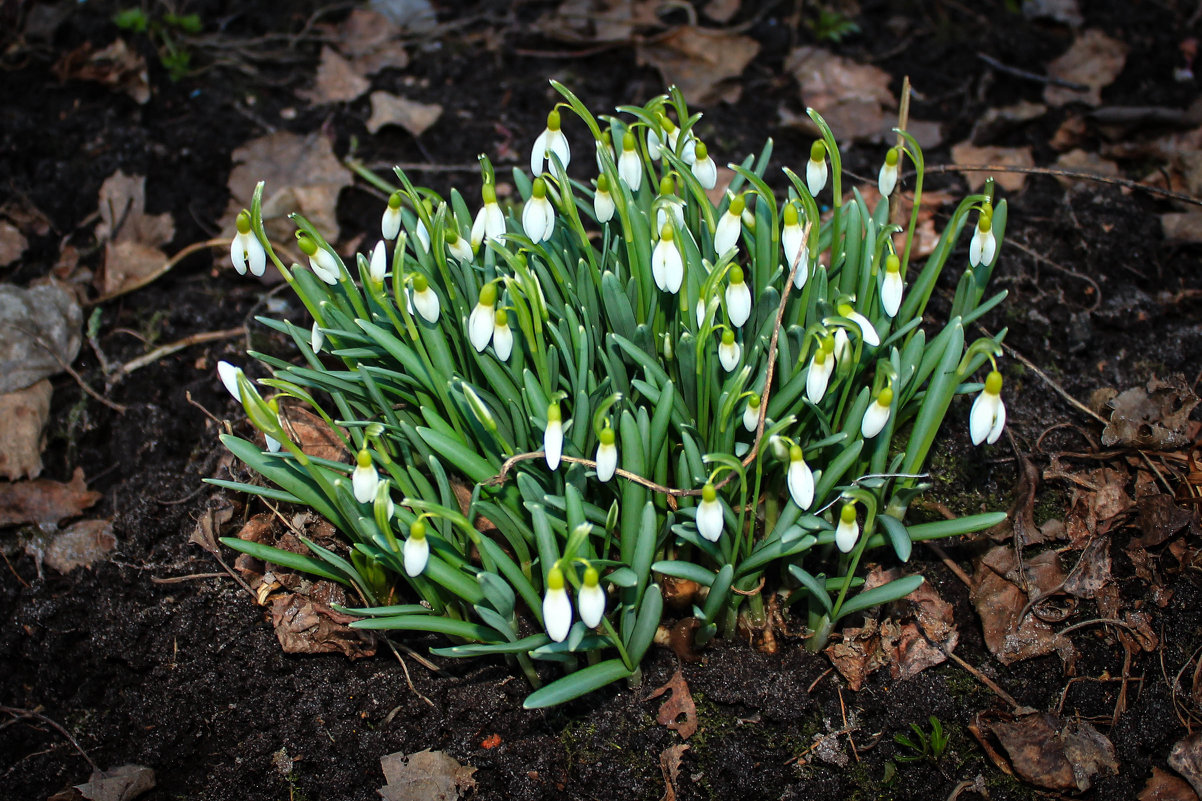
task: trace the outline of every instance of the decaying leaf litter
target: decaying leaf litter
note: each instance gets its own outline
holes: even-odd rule
[[[797,657],[799,631],[787,627],[777,635],[779,654],[771,657],[727,647],[682,665],[694,698],[703,749],[694,736],[687,752],[674,731],[634,732],[614,719],[647,717],[648,725],[660,701],[622,693],[571,708],[565,718],[551,719],[558,738],[506,706],[503,668],[480,664],[484,680],[475,710],[466,709],[471,676],[430,676],[417,667],[412,678],[421,691],[471,722],[489,714],[502,746],[480,752],[484,732],[424,739],[402,719],[430,722],[401,681],[387,708],[342,706],[390,721],[376,736],[409,753],[447,746],[459,761],[475,767],[478,794],[501,793],[504,775],[516,776],[506,796],[541,797],[545,793],[579,790],[603,770],[584,754],[602,752],[612,767],[619,751],[607,750],[603,738],[620,734],[649,754],[609,778],[619,788],[671,787],[678,798],[704,795],[705,788],[747,793],[753,785],[737,768],[780,755],[781,766],[809,747],[809,737],[785,748],[766,732],[812,731],[850,763],[871,766],[874,778],[883,778],[891,736],[873,737],[925,720],[862,719],[875,698],[888,688],[892,702],[973,674],[957,664],[927,670],[909,681],[893,678],[906,669],[902,642],[915,643],[935,656],[955,654],[1021,705],[970,681],[972,707],[934,709],[947,723],[958,722],[963,739],[953,744],[961,760],[969,752],[988,756],[963,762],[956,781],[1010,768],[1022,781],[1068,794],[1092,784],[1099,797],[1129,797],[1124,788],[1137,790],[1174,772],[1190,781],[1192,741],[1185,737],[1197,715],[1195,631],[1185,610],[1196,592],[1190,579],[1197,558],[1198,427],[1188,410],[1197,389],[1197,277],[1180,266],[1188,263],[1192,206],[1150,201],[1117,185],[1074,179],[1065,191],[1037,175],[1011,188],[1037,220],[1013,239],[1027,249],[1013,255],[1011,344],[1084,409],[1056,400],[1051,385],[1028,371],[1009,400],[1016,440],[991,456],[991,464],[962,469],[944,503],[956,509],[1013,505],[1012,526],[992,533],[992,543],[952,548],[965,582],[948,572],[932,583],[933,598],[864,623],[878,628],[875,643],[889,643],[889,669],[867,677],[863,693],[841,692],[827,668]],[[498,114],[492,93],[468,101],[478,136],[461,138],[462,147],[440,146],[437,136],[466,108],[438,89],[438,68],[422,62],[419,72],[403,66],[421,47],[411,40],[398,57],[388,41],[361,50],[336,37],[329,45],[339,66],[327,68],[368,82],[368,89],[346,98],[335,74],[322,84],[321,69],[327,58],[316,42],[305,44],[306,74],[313,76],[276,95],[262,90],[253,114],[271,121],[270,127],[248,122],[240,139],[225,143],[221,170],[237,161],[266,172],[268,167],[254,163],[253,139],[286,132],[324,158],[324,167],[284,170],[273,184],[280,192],[280,209],[302,207],[344,227],[347,240],[373,227],[340,209],[378,209],[347,188],[354,178],[338,162],[349,151],[339,125],[366,126],[377,105],[369,96],[379,91],[409,101],[393,129],[381,121],[378,146],[361,133],[357,156],[383,169],[396,160],[459,163],[470,177],[476,152],[508,143],[517,162],[540,122],[543,80],[572,62],[561,56],[603,47],[600,55],[583,57],[648,65],[644,72],[633,72],[645,94],[659,91],[663,81],[704,80],[707,74],[722,78],[693,90],[706,96],[706,123],[733,137],[745,136],[747,113],[781,124],[780,143],[801,152],[810,134],[789,131],[823,96],[797,69],[817,57],[849,74],[872,65],[885,74],[842,95],[855,96],[864,107],[853,119],[876,119],[865,128],[859,171],[869,177],[895,117],[901,73],[894,63],[865,57],[878,22],[870,12],[850,17],[862,27],[841,45],[819,39],[801,16],[738,10],[724,18],[723,4],[704,4],[697,15],[665,13],[642,3],[567,3],[531,20],[488,18],[440,34],[440,42],[487,49],[506,39],[541,54],[524,58],[522,74],[507,80],[517,100]],[[80,380],[102,394],[109,385],[98,363],[131,361],[154,347],[116,330],[137,327],[158,309],[188,307],[187,296],[223,287],[245,311],[262,290],[248,291],[196,261],[182,261],[121,302],[101,305],[94,338],[82,323],[90,300],[107,289],[80,291],[95,274],[108,281],[105,254],[117,248],[159,249],[144,269],[153,276],[176,252],[205,238],[224,238],[231,226],[197,226],[185,203],[170,204],[177,233],[173,239],[152,221],[166,209],[155,193],[164,193],[164,172],[152,164],[107,160],[90,170],[91,199],[109,176],[147,176],[144,200],[128,199],[108,212],[107,231],[80,224],[59,202],[35,191],[0,212],[17,236],[5,235],[6,248],[24,253],[5,279],[27,288],[34,279],[52,273],[65,279],[84,310],[72,324],[83,339],[98,341],[47,362],[56,395],[91,403],[73,430],[85,447],[65,448],[62,433],[51,433],[48,450],[41,454],[40,435],[24,434],[25,454],[36,453],[44,472],[65,486],[78,466],[90,477],[76,492],[91,491],[92,476],[100,474],[100,514],[114,513],[115,560],[57,579],[53,567],[39,580],[27,538],[9,553],[15,579],[5,598],[31,630],[9,635],[6,643],[27,665],[36,663],[36,646],[61,637],[45,626],[46,595],[68,590],[71,603],[87,605],[89,588],[119,598],[106,581],[140,582],[140,605],[157,604],[153,592],[188,594],[191,609],[211,617],[221,607],[225,625],[242,632],[256,617],[216,578],[162,585],[147,583],[148,575],[211,573],[216,566],[184,546],[164,544],[192,528],[175,507],[154,505],[148,512],[134,492],[167,502],[189,497],[196,477],[212,473],[202,456],[189,466],[183,460],[205,436],[202,417],[180,396],[130,380],[112,388],[112,402],[146,411],[152,438],[170,430],[179,454],[167,456],[148,440],[137,447],[104,445],[126,426],[116,411],[91,400],[60,363],[72,365]],[[1199,121],[1184,92],[1193,63],[1187,36],[1173,41],[1117,11],[1077,8],[1052,20],[1013,17],[1046,51],[990,49],[999,69],[964,54],[964,74],[975,77],[956,94],[951,82],[924,75],[922,61],[908,66],[920,94],[912,119],[931,122],[926,145],[957,166],[1020,164],[1102,172],[1111,163],[1122,177],[1157,189],[1197,195],[1192,156]],[[103,68],[62,67],[54,74],[64,94],[82,90],[85,80],[129,98],[129,104],[153,107],[178,90],[156,71],[154,54],[108,30],[97,42],[121,42],[104,56],[75,57]],[[213,363],[220,353],[211,345],[178,351],[145,369],[162,382],[185,386],[219,416],[231,414],[211,385]],[[283,788],[291,782],[329,782],[336,761],[316,747],[320,727],[338,724],[326,713],[286,736],[304,743],[303,731],[313,731],[303,758],[263,763],[256,778],[241,778]],[[258,659],[286,665],[290,676],[316,670],[376,693],[369,677],[386,668],[360,659],[352,669],[341,656],[311,658],[338,662],[279,663],[278,646],[259,638]],[[768,770],[766,779],[780,794],[808,782],[808,795],[837,797],[856,784],[833,768],[806,767]],[[53,675],[46,675],[43,694],[23,689],[4,701],[16,708],[44,705],[59,718],[96,705],[85,694],[55,696]],[[77,756],[73,767],[65,749],[17,765],[21,782],[38,773],[38,760],[51,760],[63,775],[52,790],[84,781],[90,772]],[[205,324],[181,314],[155,335],[175,339],[242,326],[246,311]],[[1160,732],[1150,764],[1122,736],[1132,737],[1132,721],[1152,715]],[[141,735],[127,736],[122,751],[108,764],[153,763],[154,747]],[[120,455],[148,454],[161,472],[103,474]],[[920,41],[931,32],[932,19],[891,20],[899,41]],[[673,657],[663,654],[650,666],[647,688],[660,686],[674,673]],[[74,728],[83,746],[112,749],[99,732],[121,723]],[[1022,760],[1030,744],[1061,743],[1061,755],[1036,763]],[[1147,234],[1147,222],[1163,214],[1164,237],[1183,244],[1168,252]],[[223,736],[256,752],[279,751],[280,737],[256,747],[236,726]],[[218,218],[226,202],[245,203],[222,190],[208,192],[209,220]],[[314,523],[269,513],[275,537]],[[984,97],[972,122],[957,115],[960,97]],[[322,618],[312,598],[280,622]],[[624,100],[629,87],[606,85],[591,75],[575,76]],[[1157,30],[1188,31],[1189,11]],[[1141,70],[1149,70],[1159,90],[1138,92]],[[149,69],[147,103],[138,103],[140,69]],[[54,401],[50,426],[68,419],[63,400]],[[228,525],[241,529],[256,510],[238,510]],[[796,32],[784,43],[769,34],[769,23]],[[77,245],[85,252],[76,266],[58,256]],[[331,18],[329,31],[353,29],[351,17]],[[169,534],[156,520],[166,510],[178,521]],[[95,626],[116,625],[113,611],[101,610]],[[188,787],[186,774],[178,765],[167,781]],[[1026,677],[1041,675],[1046,694],[1027,686]],[[696,48],[695,41],[729,42],[730,48]],[[536,25],[546,37],[535,42],[521,38]],[[183,427],[158,409],[192,417]],[[381,744],[365,763],[398,749]],[[590,23],[569,28],[562,20],[581,20],[579,5]],[[994,498],[972,492],[982,484],[997,489]],[[1006,72],[1008,66],[1035,73],[1037,80]],[[167,478],[161,496],[146,480]],[[192,776],[220,774],[226,769],[208,766]],[[949,618],[938,605],[948,600],[958,612]],[[163,662],[162,671],[180,670],[178,658]],[[375,51],[387,66],[366,67]],[[207,500],[190,500],[192,517]],[[61,743],[48,727],[43,743]],[[21,469],[36,476],[32,455]],[[975,123],[1000,110],[991,126]],[[289,728],[284,717],[276,717],[278,733]],[[1181,724],[1165,733],[1171,713]],[[995,783],[990,797],[1008,797]],[[121,53],[136,51],[149,66]],[[528,766],[506,774],[506,763]],[[244,157],[234,158],[234,148],[247,146]],[[157,704],[141,706],[152,718]]]

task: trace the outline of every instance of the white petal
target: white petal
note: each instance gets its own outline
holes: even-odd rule
[[[424,222],[419,217],[417,224],[415,233],[416,237],[420,242],[423,248],[428,253],[430,249],[430,241],[429,234]]]
[[[828,176],[828,168],[825,159],[820,162],[816,162],[811,158],[807,163],[806,173],[807,187],[812,195],[816,197],[822,190],[826,184]]]
[[[694,163],[691,170],[704,189],[709,190],[713,189],[716,185],[717,181],[717,167],[713,159],[707,156],[705,160]]]
[[[612,195],[608,192],[598,192],[594,193],[594,209],[596,217],[599,223],[605,223],[612,219],[615,210],[615,206]]]
[[[861,433],[865,439],[870,439],[880,433],[888,421],[890,414],[890,407],[881,405],[878,400],[874,400],[867,409],[862,420]]]
[[[571,156],[568,140],[561,130],[557,130],[550,133],[547,139],[547,147],[551,151],[558,157],[565,171],[569,165]]]
[[[899,272],[886,271],[881,290],[881,296],[882,306],[887,316],[891,318],[895,317],[900,307],[903,291],[903,282]]]
[[[724,523],[721,501],[715,500],[711,502],[703,501],[698,505],[696,515],[696,526],[699,534],[708,541],[715,542],[720,538]]]
[[[502,361],[508,361],[512,351],[514,338],[511,327],[507,325],[503,326],[495,326],[493,334],[493,343],[497,357]]]
[[[883,198],[887,198],[892,194],[897,182],[898,172],[897,164],[891,165],[884,163],[881,168],[878,175],[878,190]]]
[[[374,467],[357,466],[352,473],[352,487],[355,498],[361,503],[368,503],[374,500],[376,492],[380,479]]]
[[[664,267],[666,290],[672,294],[676,294],[680,289],[683,279],[683,265],[680,253],[674,245],[670,247],[666,257]]]
[[[741,346],[736,342],[728,344],[726,343],[721,343],[718,349],[719,361],[723,368],[727,372],[733,372],[738,366],[741,355]]]
[[[487,346],[492,337],[495,323],[495,314],[493,305],[485,306],[478,303],[471,313],[468,323],[468,333],[470,341],[477,352],[482,352]]]
[[[555,471],[560,463],[562,454],[563,432],[561,420],[549,423],[544,432],[544,450],[547,463],[550,470]]]
[[[440,313],[440,302],[436,294],[429,287],[421,292],[413,293],[412,300],[412,305],[419,315],[429,323],[437,323]]]
[[[382,283],[385,278],[387,267],[387,256],[385,243],[381,239],[374,248],[369,264],[369,275],[371,279],[377,283]]]
[[[715,253],[720,257],[736,245],[741,231],[741,221],[740,216],[732,214],[728,211],[723,214],[716,227],[714,242]]]
[[[978,445],[985,441],[994,432],[995,426],[999,437],[1004,423],[1004,406],[1001,405],[1001,396],[982,391],[974,401],[970,411],[970,438],[974,445]],[[996,425],[1000,406],[1001,425]],[[996,435],[990,444],[997,440]]]
[[[617,464],[617,446],[611,443],[610,445],[600,444],[596,454],[596,473],[598,480],[604,483],[609,481],[615,473]]]
[[[840,520],[836,530],[835,539],[836,544],[840,551],[844,553],[850,552],[855,546],[860,534],[858,523],[854,521],[849,523]]]
[[[532,176],[536,178],[543,174],[549,131],[548,129],[544,129],[535,140],[532,148],[530,164],[531,172]]]
[[[482,206],[474,219],[470,235],[471,244],[473,248],[477,248],[484,242],[486,230],[487,214],[487,207]]]
[[[727,309],[731,324],[738,328],[742,327],[750,317],[751,309],[751,294],[746,282],[740,282],[736,284],[729,284],[725,294]]]
[[[384,239],[391,240],[396,238],[400,230],[402,219],[400,209],[394,209],[389,205],[385,210],[381,223],[382,235]]]
[[[841,362],[847,354],[850,347],[850,341],[845,329],[837,328],[834,338],[835,345],[833,354],[837,362]]]
[[[807,377],[806,389],[807,397],[812,403],[818,404],[825,394],[832,370],[834,360],[832,355],[828,355],[823,363],[819,365],[811,361]]]
[[[699,329],[703,326],[706,312],[706,304],[704,300],[699,298],[695,310],[696,311],[697,327]]]
[[[316,354],[320,353],[324,340],[324,333],[316,321],[312,324],[310,345],[315,355]]]
[[[276,453],[280,451],[282,447],[282,443],[270,436],[265,434],[264,436],[266,445],[269,452]]]
[[[462,262],[468,262],[472,260],[474,255],[469,242],[463,236],[458,236],[454,243],[448,245],[448,249],[455,258]]]
[[[415,538],[411,536],[406,539],[402,547],[403,552],[404,566],[407,575],[411,577],[417,576],[423,572],[427,564],[429,556],[429,543],[427,537]]]
[[[546,198],[539,198],[531,197],[524,207],[522,221],[523,229],[528,238],[535,243],[549,239],[554,229],[555,221],[554,209]]]
[[[813,474],[804,459],[791,461],[787,474],[787,483],[792,501],[803,510],[809,509],[813,502],[815,488]]]
[[[561,588],[556,590],[548,590],[543,601],[543,615],[546,632],[551,639],[557,642],[565,641],[571,627],[572,619],[572,609],[570,600],[565,590]]]
[[[231,241],[231,262],[239,275],[245,275],[247,271],[245,252],[245,248],[243,240],[243,235],[239,232]]]
[[[653,160],[658,160],[661,155],[661,140],[657,132],[653,129],[649,129],[647,136],[647,149],[649,158]]]
[[[991,445],[997,442],[1004,428],[1006,420],[1006,410],[1004,402],[999,395],[997,406],[998,407],[994,416],[993,424],[985,441]]]
[[[328,284],[334,285],[338,283],[341,273],[341,269],[334,257],[326,250],[319,248],[309,260],[311,268],[318,277]]]
[[[240,389],[238,383],[238,377],[243,371],[231,363],[224,361],[218,361],[217,369],[220,379],[227,390],[235,400],[241,402],[241,398]]]
[[[996,238],[991,229],[989,233],[985,235],[981,253],[981,263],[987,266],[993,263],[996,252]]]
[[[743,424],[745,429],[750,432],[755,431],[758,426],[760,408],[757,404],[754,408],[749,402],[745,407],[742,419]]]
[[[633,150],[624,150],[617,165],[620,179],[626,184],[632,193],[637,193],[641,185],[643,175],[642,164],[637,152]]]
[[[578,593],[578,610],[581,619],[588,628],[595,628],[600,624],[605,612],[606,598],[605,591],[598,585],[593,586],[583,585]]]
[[[853,311],[848,317],[855,322],[861,330],[865,343],[874,347],[880,345],[880,339],[872,323],[865,317],[859,313]]]
[[[506,231],[506,224],[504,215],[498,203],[493,202],[485,205],[486,214],[485,231],[486,238],[491,239],[495,239],[504,235]]]

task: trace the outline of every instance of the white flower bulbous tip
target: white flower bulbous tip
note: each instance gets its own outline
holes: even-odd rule
[[[384,240],[379,240],[374,248],[369,263],[369,276],[373,282],[381,285],[385,279],[387,268],[387,259],[386,246]]]
[[[715,542],[720,538],[724,524],[722,504],[717,498],[716,490],[711,484],[707,484],[703,489],[702,501],[698,504],[695,521],[698,533],[707,541]]]
[[[718,353],[719,361],[723,369],[727,372],[733,372],[738,366],[742,354],[740,344],[734,341],[733,336],[727,337],[726,334],[730,332],[725,332],[722,340],[718,348]]]
[[[248,269],[252,275],[258,277],[264,274],[266,266],[266,254],[264,248],[252,231],[243,232],[239,231],[232,240],[231,247],[231,259],[234,266],[239,275],[245,275]]]
[[[752,300],[750,291],[744,279],[740,269],[737,274],[732,271],[732,279],[725,292],[727,311],[731,324],[738,328],[742,327],[750,317]]]
[[[508,360],[512,352],[514,339],[512,330],[507,321],[507,314],[502,311],[494,314],[494,327],[492,341],[497,357],[503,362]],[[502,314],[506,315],[504,321],[500,320]]]
[[[557,470],[562,457],[563,435],[563,426],[558,405],[554,404],[548,409],[548,422],[544,432],[543,447],[548,468],[553,471]]]
[[[532,195],[523,209],[522,220],[523,231],[532,242],[537,243],[544,241],[550,238],[554,230],[555,224],[555,213],[553,207],[545,195],[541,196]]]
[[[854,504],[848,503],[843,508],[840,515],[840,520],[836,529],[835,540],[837,546],[841,552],[848,553],[855,547],[860,535],[860,531],[856,517]]]
[[[386,207],[382,217],[381,224],[382,237],[386,240],[391,240],[396,238],[400,231],[402,220],[401,212],[399,207],[395,208],[391,204]]]
[[[803,458],[802,449],[794,445],[790,450],[790,462],[787,474],[787,485],[793,502],[802,510],[808,510],[812,504],[814,499],[815,486],[812,472]]]
[[[470,342],[477,352],[483,352],[493,335],[495,324],[495,291],[490,284],[481,290],[481,298],[474,308],[469,317],[468,324],[468,334]],[[492,288],[491,296],[486,296],[486,292]],[[486,304],[486,300],[492,300]]]
[[[892,390],[887,387],[882,390],[869,406],[862,419],[861,434],[863,438],[868,439],[875,437],[883,430],[890,417],[893,394]]]
[[[806,175],[807,187],[812,195],[816,197],[826,185],[829,171],[825,159],[817,161],[812,158],[807,162],[806,171]]]
[[[717,185],[717,165],[710,156],[705,158],[697,160],[691,167],[691,171],[703,188],[707,190],[711,190]]]
[[[612,429],[604,429],[602,433],[596,454],[596,475],[599,481],[604,483],[610,481],[616,472],[618,452],[614,440],[615,438]]]
[[[471,234],[471,243],[473,247],[479,247],[482,243],[499,238],[504,235],[506,228],[504,216],[497,202],[493,201],[484,203],[474,219]]]
[[[655,247],[652,254],[652,272],[656,285],[660,290],[675,294],[679,291],[683,278],[683,263],[679,252],[674,242],[671,227],[665,225],[662,230],[662,235]]]
[[[360,452],[357,458],[357,464],[352,474],[352,486],[354,497],[361,503],[368,503],[374,500],[380,479],[378,474],[373,465],[370,455],[365,450]]]
[[[642,163],[637,151],[633,149],[628,150],[624,149],[619,158],[617,166],[620,179],[625,183],[632,193],[637,193],[641,186],[643,174]]]
[[[238,376],[242,374],[242,369],[224,360],[217,363],[217,371],[220,379],[231,396],[240,403],[242,402],[241,394],[238,382]]]
[[[991,221],[987,221],[988,227],[983,231],[979,223],[975,229],[969,248],[969,263],[974,268],[983,265],[991,265],[996,254],[996,238],[992,230]]]
[[[549,154],[554,153],[559,159],[565,171],[570,163],[570,147],[567,139],[558,126],[557,120],[554,128],[550,127],[550,120],[549,125],[536,139],[532,148],[530,165],[532,176],[537,177],[546,172],[551,165]],[[558,112],[553,113],[558,119]]]
[[[860,330],[863,339],[866,344],[875,347],[880,345],[880,338],[873,325],[867,318],[847,304],[842,304],[838,310],[840,314],[854,322]]]
[[[424,290],[413,292],[411,298],[413,308],[423,319],[432,324],[438,321],[440,314],[440,301],[432,289],[427,285]]]
[[[599,578],[595,569],[590,567],[585,570],[585,576],[577,597],[577,607],[581,620],[590,629],[599,626],[604,616],[606,603],[606,595],[599,583]]]
[[[878,174],[878,190],[882,198],[889,198],[896,187],[899,171],[898,167],[899,163],[896,150],[891,150],[882,165]]]
[[[416,225],[415,234],[422,247],[426,252],[430,252],[430,240],[429,233],[423,221],[419,218]]]
[[[429,543],[425,536],[418,538],[412,535],[405,540],[402,549],[405,573],[412,578],[423,572],[428,562],[429,556]]]
[[[760,410],[760,406],[757,397],[757,401],[754,405],[749,401],[745,407],[742,419],[743,426],[749,432],[755,431],[758,426]]]
[[[542,609],[545,629],[548,636],[555,642],[561,642],[565,640],[570,630],[572,621],[572,605],[565,588],[562,571],[557,567],[552,567],[548,574],[547,585],[547,590],[544,596]]]
[[[993,371],[987,378],[985,387],[973,402],[970,412],[970,438],[975,446],[983,443],[994,444],[1000,437],[1006,423],[1006,409],[1000,395],[1002,381],[1000,373]]]
[[[310,344],[314,354],[320,353],[324,342],[324,333],[316,321],[312,324]]]
[[[887,270],[882,283],[881,292],[882,309],[889,318],[895,317],[901,305],[904,287],[900,272]]]
[[[336,285],[339,281],[341,270],[339,265],[333,256],[326,249],[318,248],[309,259],[310,267],[318,278],[329,285]]]
[[[817,352],[810,363],[806,384],[806,394],[811,403],[818,404],[825,394],[834,366],[834,355],[822,352],[821,358]]]
[[[718,221],[714,238],[714,245],[715,253],[720,257],[732,248],[736,247],[741,231],[741,208],[736,212],[732,213],[733,203]]]
[[[598,190],[594,195],[594,212],[598,222],[603,224],[611,220],[616,209],[614,201],[611,193],[607,191],[602,191]]]

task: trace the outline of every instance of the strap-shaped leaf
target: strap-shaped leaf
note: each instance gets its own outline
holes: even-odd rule
[[[919,574],[901,578],[860,593],[846,601],[833,618],[837,620],[869,608],[904,598],[920,586],[924,580]]]
[[[304,572],[351,586],[351,582],[337,570],[331,568],[328,564],[313,556],[298,554],[262,543],[246,541],[233,537],[222,537],[219,541],[232,549],[245,553],[253,557],[293,570]]]
[[[537,690],[527,697],[523,704],[525,709],[534,709],[550,707],[572,700],[592,691],[632,675],[632,671],[626,667],[620,659],[609,659],[567,675]]]
[[[912,541],[908,531],[903,523],[892,515],[882,514],[877,517],[877,521],[884,530],[886,537],[892,546],[899,560],[904,563],[908,561],[912,550]]]
[[[792,564],[788,566],[790,574],[799,581],[810,597],[814,599],[822,606],[824,613],[829,614],[832,609],[832,601],[829,593],[823,583],[799,565]]]
[[[400,630],[433,632],[480,642],[497,642],[497,633],[491,628],[477,623],[432,615],[399,615],[357,620],[349,624],[351,628],[377,630]]]

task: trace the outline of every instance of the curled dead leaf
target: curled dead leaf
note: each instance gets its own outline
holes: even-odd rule
[[[759,52],[760,46],[756,39],[721,30],[684,25],[652,44],[637,48],[637,58],[640,65],[650,64],[660,72],[666,84],[674,84],[680,89],[690,104],[702,107],[712,105],[720,100],[730,103],[737,101],[742,89],[733,79],[738,77]]]
[[[453,801],[475,789],[476,782],[473,776],[477,768],[462,765],[452,757],[444,752],[426,750],[410,754],[394,753],[382,757],[380,761],[387,785],[378,790],[384,801]]]
[[[683,740],[687,740],[696,731],[698,724],[695,704],[681,670],[678,668],[668,682],[651,693],[646,700],[652,700],[669,691],[672,695],[661,704],[657,717],[657,723],[671,729],[676,730]],[[682,715],[684,720],[678,720]]]
[[[64,519],[77,516],[100,500],[102,494],[87,489],[82,468],[76,468],[71,481],[64,483],[48,479],[40,479],[15,483],[0,482],[0,526],[22,523],[56,523]]]
[[[994,717],[979,715],[976,721],[979,731],[992,733],[1004,750],[1015,773],[1026,781],[1048,790],[1079,792],[1090,788],[1095,777],[1102,773],[1117,774],[1119,769],[1112,743],[1087,722],[1078,720],[1066,721],[1047,713],[1035,713],[1017,716],[999,714]]]
[[[0,475],[9,480],[17,480],[25,477],[36,478],[42,471],[43,430],[49,416],[52,387],[49,379],[43,379],[28,387],[0,395]]]
[[[794,76],[800,87],[802,103],[818,111],[841,139],[860,141],[883,141],[893,136],[891,129],[897,122],[895,111],[896,101],[890,89],[891,75],[878,67],[857,63],[819,47],[803,46],[793,50],[786,59],[785,70]]]
[[[425,104],[381,91],[375,91],[370,95],[372,110],[366,125],[370,133],[376,133],[382,128],[389,125],[398,125],[415,137],[419,137],[439,119],[444,108],[438,104]]]

